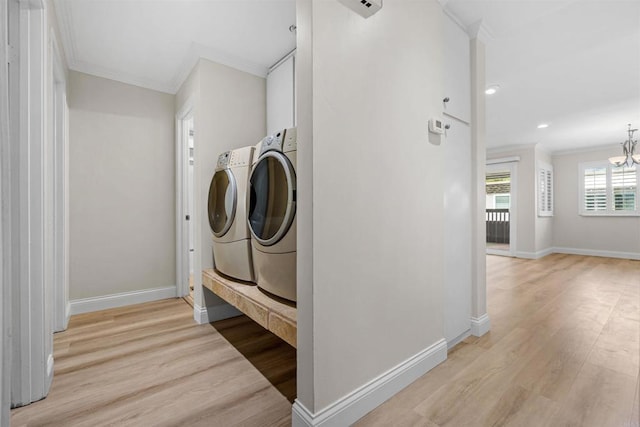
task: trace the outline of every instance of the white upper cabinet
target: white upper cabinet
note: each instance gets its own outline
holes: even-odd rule
[[[266,93],[267,106],[266,110],[267,116],[267,134],[271,134],[283,129],[295,126],[295,83],[294,79],[295,73],[295,57],[292,55],[281,63],[268,74],[266,84],[267,84]]]
[[[466,32],[462,29],[449,17],[445,15],[444,20],[444,85],[445,101],[448,97],[448,102],[443,101],[443,113],[456,118],[467,123],[470,123],[470,53],[469,38]]]

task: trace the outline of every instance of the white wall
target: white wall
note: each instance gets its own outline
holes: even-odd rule
[[[174,164],[174,96],[73,71],[69,73],[70,97],[70,300],[157,288],[175,286],[175,195]]]
[[[634,254],[640,258],[640,217],[591,217],[579,215],[579,186],[581,182],[579,175],[579,163],[593,161],[604,161],[612,156],[619,155],[621,150],[619,144],[606,149],[554,155],[553,160],[555,197],[553,245],[557,248],[575,249],[598,252],[611,252],[623,254]]]
[[[201,59],[179,91],[176,98],[176,106],[178,111],[189,98],[193,100],[195,109],[194,120],[194,160],[195,222],[195,271],[199,272],[213,266],[212,243],[207,211],[208,191],[219,153],[249,145],[254,145],[266,135],[266,79],[223,65]],[[195,286],[194,301],[199,306],[215,306],[224,303],[209,292],[205,303],[201,286]],[[196,273],[195,284],[201,284],[201,275]]]
[[[308,15],[299,20],[298,54],[303,68],[311,64],[305,56],[311,51],[313,57],[311,92],[298,80],[299,103],[312,96],[312,114],[307,104],[299,107],[298,121],[302,138],[312,135],[312,140],[299,140],[299,181],[305,189],[312,182],[313,200],[299,198],[299,212],[309,226],[312,220],[312,247],[299,247],[299,300],[299,308],[312,309],[312,319],[305,313],[299,319],[299,334],[311,334],[313,340],[299,340],[299,354],[313,355],[301,368],[314,371],[299,372],[299,401],[316,413],[381,374],[443,339],[443,193],[443,149],[428,142],[427,118],[441,113],[442,92],[441,9],[436,1],[407,1],[387,2],[379,13],[365,20],[336,1],[298,2]],[[304,170],[310,159],[307,150],[311,150],[313,170]]]

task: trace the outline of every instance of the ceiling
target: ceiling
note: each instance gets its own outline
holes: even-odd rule
[[[64,49],[69,68],[75,70],[169,93],[175,93],[200,56],[263,77],[271,65],[295,48],[295,34],[288,30],[295,22],[295,0],[62,0],[54,0]]]
[[[467,28],[481,20],[486,42],[486,85],[498,84],[500,88],[497,93],[486,97],[487,148],[527,144],[537,144],[551,152],[594,146],[610,145],[625,141],[628,122],[640,128],[640,1],[634,0],[492,0],[445,0],[445,9]],[[550,126],[542,130],[536,127],[544,122]]]
[[[486,69],[487,85],[500,85],[498,93],[487,97],[487,147],[537,144],[552,152],[592,146],[611,145],[625,140],[627,123],[640,127],[640,0],[439,0],[447,12],[464,28],[471,28],[480,21],[486,45]],[[295,48],[295,34],[288,30],[295,21],[295,0],[54,0],[68,65],[71,69],[169,93],[175,93],[199,57],[207,59],[264,77],[270,65]],[[536,128],[539,123],[550,124],[545,130]]]

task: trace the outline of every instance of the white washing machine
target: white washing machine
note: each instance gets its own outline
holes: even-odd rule
[[[297,239],[296,224],[296,157],[297,147],[296,128],[290,128],[266,137],[257,145],[249,182],[250,202],[248,221],[251,237],[254,268],[257,285],[265,291],[288,300],[296,301],[296,261]]]
[[[222,153],[219,157],[216,168],[209,188],[208,207],[208,215],[213,241],[213,255],[215,268],[221,273],[230,277],[246,281],[255,281],[253,267],[251,245],[251,237],[246,219],[248,203],[248,195],[247,188],[251,167],[254,147],[250,146]]]

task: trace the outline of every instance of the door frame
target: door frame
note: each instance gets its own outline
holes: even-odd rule
[[[185,125],[186,121],[193,120],[194,136],[195,139],[195,106],[193,97],[191,97],[184,104],[177,113],[175,118],[176,138],[175,148],[176,158],[176,290],[178,298],[189,295],[189,224],[185,218],[188,208],[188,194],[189,190],[195,193],[195,185],[190,189],[188,184],[189,140],[189,130]],[[194,198],[194,212],[190,213],[190,221],[197,225],[199,220],[198,210],[195,205]],[[194,241],[194,261],[199,255],[198,246]],[[196,178],[195,167],[195,155],[194,158],[194,182]],[[194,138],[194,152],[195,150],[195,140]]]
[[[11,252],[10,277],[5,273],[4,279],[11,281],[11,324],[11,402],[13,406],[22,406],[46,397],[53,379],[53,319],[52,310],[53,292],[51,278],[46,275],[47,260],[52,259],[47,240],[47,231],[53,229],[47,202],[46,172],[51,168],[47,165],[48,143],[47,120],[48,92],[47,88],[48,22],[46,4],[43,0],[9,1],[9,14],[11,21],[17,24],[10,29],[9,38],[14,51],[10,58],[12,66],[9,75],[10,107],[10,134],[15,143],[9,146],[10,158],[8,182],[3,184],[4,196],[9,195],[11,202],[7,209],[10,223],[4,218],[4,231],[10,233],[9,247]]]
[[[66,331],[70,316],[69,289],[69,179],[68,171],[69,155],[68,120],[69,113],[66,93],[67,85],[60,49],[54,33],[52,29],[49,35],[50,39],[49,50],[51,62],[51,122],[50,134],[52,138],[53,158],[53,169],[51,173],[53,184],[53,274],[53,292],[54,296],[53,311],[54,318],[53,323],[54,332]]]
[[[0,425],[9,425],[10,419],[10,396],[11,374],[10,364],[11,344],[10,334],[11,324],[11,282],[10,271],[12,251],[3,249],[10,247],[10,236],[8,232],[11,224],[8,203],[0,202],[0,324]],[[0,21],[3,25],[0,35],[0,63],[3,67],[0,78],[0,201],[10,200],[11,194],[9,182],[11,164],[10,160],[9,123],[9,84],[8,77],[10,54],[8,48],[8,34],[7,30],[9,21],[8,2],[4,1],[0,3]]]
[[[486,254],[493,255],[498,255],[516,257],[517,233],[517,185],[518,181],[517,176],[517,167],[519,158],[514,157],[512,158],[508,158],[487,160],[485,171],[485,181],[486,179],[486,174],[493,170],[509,170],[511,179],[510,188],[509,236],[510,242],[508,251],[495,249],[486,248]]]

